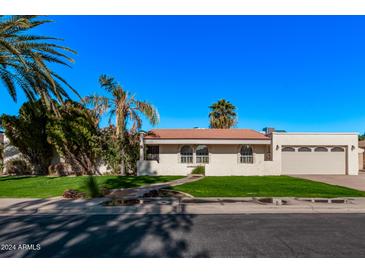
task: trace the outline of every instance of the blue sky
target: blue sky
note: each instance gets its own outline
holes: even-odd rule
[[[224,98],[236,105],[239,118],[238,127],[260,129],[269,126],[290,131],[365,131],[365,17],[342,16],[134,16],[49,16],[56,22],[42,27],[39,31],[43,34],[64,38],[65,44],[78,51],[73,69],[59,67],[57,71],[62,75],[84,96],[96,92],[103,94],[98,84],[98,76],[103,73],[116,77],[125,89],[136,94],[137,98],[149,101],[157,107],[161,117],[160,128],[177,128],[208,127],[208,106],[219,99]],[[3,92],[0,104],[0,113],[16,114],[24,99],[19,91],[18,103],[14,103],[7,93]],[[144,129],[151,129],[150,124],[144,123]]]

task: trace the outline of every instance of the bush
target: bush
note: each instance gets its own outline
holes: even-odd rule
[[[89,197],[93,198],[100,197],[102,196],[98,185],[95,178],[92,176],[88,176],[86,180],[85,185],[88,198]]]
[[[205,167],[203,166],[198,166],[194,168],[191,173],[194,174],[200,174],[205,175]]]
[[[32,173],[30,167],[26,161],[21,159],[14,159],[6,162],[5,167],[6,172],[7,174],[22,175],[29,175]]]
[[[77,190],[69,189],[65,191],[64,190],[63,196],[64,198],[71,199],[78,199],[86,197],[84,193]]]
[[[63,163],[59,163],[51,165],[50,165],[48,169],[49,175],[54,176],[66,176],[71,174],[72,173],[68,171],[72,169],[67,164]]]

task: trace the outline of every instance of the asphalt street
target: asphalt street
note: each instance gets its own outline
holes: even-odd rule
[[[0,257],[365,257],[365,214],[243,214],[241,215],[85,215],[81,216],[53,215],[0,216]]]

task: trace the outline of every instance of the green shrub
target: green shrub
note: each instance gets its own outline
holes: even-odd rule
[[[48,171],[49,175],[54,176],[64,176],[71,175],[71,172],[68,172],[72,169],[71,168],[68,164],[64,163],[55,163],[57,164],[53,164],[48,167]]]
[[[89,197],[93,198],[100,197],[102,196],[98,185],[95,178],[93,176],[89,176],[86,178],[85,185],[88,198]]]
[[[198,166],[194,168],[191,173],[194,174],[200,174],[205,175],[205,166]]]
[[[22,175],[29,175],[32,173],[30,167],[26,161],[22,159],[13,159],[8,161],[7,161],[5,165],[5,169],[7,174]]]

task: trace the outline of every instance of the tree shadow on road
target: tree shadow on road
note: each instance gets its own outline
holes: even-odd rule
[[[31,250],[1,251],[0,257],[77,257],[102,257],[106,258],[125,257],[163,257],[209,257],[208,252],[203,250],[193,254],[184,236],[190,232],[193,225],[193,215],[183,214],[126,214],[122,215],[85,215],[81,216],[69,215],[49,215],[1,217],[2,225],[0,229],[0,244],[41,244],[41,249],[37,251]]]

